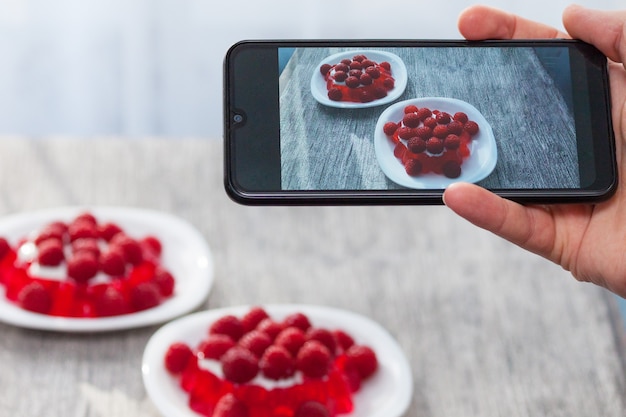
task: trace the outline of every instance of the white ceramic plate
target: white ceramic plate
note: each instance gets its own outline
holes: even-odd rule
[[[379,362],[379,369],[376,374],[366,381],[354,398],[355,410],[348,416],[355,417],[399,417],[406,411],[411,401],[413,389],[412,374],[408,361],[395,341],[383,327],[367,318],[350,312],[326,307],[298,305],[268,305],[263,307],[272,318],[279,320],[294,312],[301,312],[307,315],[314,326],[346,330],[359,343],[369,345],[377,354]],[[225,314],[233,314],[240,317],[249,310],[251,306],[240,306],[231,308],[216,309],[190,315],[167,324],[160,329],[151,337],[144,351],[142,370],[144,384],[149,396],[163,416],[198,417],[188,406],[188,394],[179,387],[178,380],[171,376],[164,367],[164,356],[169,346],[174,342],[183,342],[195,347],[206,334],[211,323]]]
[[[22,309],[6,299],[4,287],[0,285],[0,321],[20,327],[43,330],[70,332],[99,332],[134,328],[161,323],[186,313],[198,307],[207,297],[213,282],[213,262],[210,250],[206,242],[199,232],[189,224],[171,215],[155,211],[131,208],[113,207],[63,207],[53,209],[17,214],[0,219],[0,235],[8,239],[13,246],[19,239],[55,220],[69,221],[77,215],[86,211],[93,213],[100,222],[113,221],[119,224],[129,235],[140,237],[151,235],[158,237],[163,244],[162,263],[174,276],[176,280],[175,292],[173,296],[158,306],[141,312],[117,316],[100,318],[76,318],[54,317],[35,313]]]
[[[311,91],[314,98],[320,103],[329,107],[346,108],[362,108],[373,107],[387,104],[397,99],[404,91],[407,85],[407,70],[403,61],[396,55],[388,52],[375,50],[353,50],[332,55],[321,61],[313,70],[313,74],[311,80]],[[318,69],[324,64],[334,65],[346,58],[350,58],[361,54],[367,56],[367,58],[379,63],[385,61],[389,62],[391,66],[392,75],[395,80],[395,84],[394,89],[390,90],[386,97],[366,103],[362,103],[335,101],[329,99],[326,81]]]
[[[475,107],[468,103],[457,99],[438,97],[412,99],[396,103],[388,107],[379,117],[374,135],[375,153],[380,166],[387,177],[394,182],[405,187],[416,189],[443,189],[455,182],[477,182],[487,177],[495,168],[497,161],[497,148],[494,135],[491,126],[484,117]],[[452,114],[460,111],[466,113],[470,120],[476,121],[479,125],[479,132],[474,136],[470,146],[470,156],[463,162],[461,176],[453,179],[444,176],[431,173],[418,176],[409,176],[400,160],[393,155],[395,146],[383,131],[384,124],[390,121],[397,123],[403,118],[405,107],[412,104],[421,107],[427,107],[433,110],[437,109]]]

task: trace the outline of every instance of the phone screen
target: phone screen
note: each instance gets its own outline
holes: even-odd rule
[[[244,190],[302,196],[341,193],[353,195],[439,195],[453,181],[473,182],[500,193],[525,193],[531,196],[563,195],[580,196],[589,193],[605,193],[615,182],[605,64],[607,60],[587,45],[574,41],[517,43],[428,43],[417,45],[357,45],[291,44],[256,47],[254,61],[266,55],[265,66],[254,65],[257,83],[263,86],[254,90],[254,103],[231,106],[246,123],[234,124],[227,120],[232,136],[242,146],[255,142],[251,147],[238,153],[240,165],[236,172],[250,172],[237,180]]]

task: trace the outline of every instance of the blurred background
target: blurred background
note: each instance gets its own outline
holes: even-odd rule
[[[229,46],[241,39],[270,38],[459,38],[455,23],[459,12],[475,2],[465,0],[448,0],[441,2],[386,0],[381,2],[358,0],[300,2],[289,0],[248,0],[221,2],[200,0],[0,0],[0,135],[57,136],[191,137],[221,138],[222,60]],[[482,2],[561,28],[561,11],[571,2],[558,0],[495,0]],[[581,0],[579,4],[602,9],[617,9],[625,6],[617,0]]]

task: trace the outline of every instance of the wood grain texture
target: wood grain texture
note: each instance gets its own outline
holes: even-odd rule
[[[62,205],[121,205],[161,210],[178,216],[194,224],[208,240],[214,255],[216,283],[203,309],[244,304],[301,303],[333,306],[366,315],[383,325],[398,341],[410,361],[414,378],[414,398],[406,417],[508,416],[619,417],[626,414],[624,398],[623,331],[609,294],[593,285],[576,283],[565,271],[463,222],[443,207],[242,207],[228,200],[222,188],[222,143],[203,139],[159,140],[123,140],[112,138],[30,140],[21,138],[1,138],[0,143],[0,215]],[[156,327],[103,334],[73,335],[24,330],[0,323],[0,414],[20,417],[117,416],[157,417],[142,386],[140,365],[144,346]],[[110,401],[93,402],[99,394]]]

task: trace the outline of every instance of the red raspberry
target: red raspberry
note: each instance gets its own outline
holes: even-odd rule
[[[437,137],[431,137],[426,143],[428,152],[435,155],[440,154],[444,149],[444,144],[443,140],[442,140]]]
[[[404,112],[405,114],[412,113],[417,113],[419,109],[418,108],[417,106],[413,105],[409,105],[404,108]]]
[[[70,240],[71,241],[82,238],[99,238],[99,233],[97,227],[92,222],[85,220],[74,222],[68,226],[68,232]]]
[[[64,223],[60,222],[53,222],[45,227],[40,231],[38,233],[34,241],[36,245],[38,245],[45,240],[52,238],[63,241],[64,236],[67,231],[67,227]]]
[[[298,312],[289,315],[284,319],[283,324],[284,328],[291,327],[296,327],[300,329],[305,332],[312,326],[309,319],[305,314]]]
[[[92,224],[92,225],[96,225],[97,224],[97,220],[95,216],[95,215],[90,212],[83,212],[78,215],[74,218],[73,223],[77,223],[80,222],[85,221]]]
[[[456,135],[460,135],[463,131],[463,124],[457,121],[452,121],[447,125],[448,127],[448,133]]]
[[[203,354],[205,358],[209,359],[220,360],[223,355],[229,350],[237,344],[228,336],[223,334],[212,334],[200,343],[198,350]]]
[[[368,66],[365,71],[372,79],[379,79],[381,74],[379,69],[374,66]]]
[[[374,67],[376,66],[376,62],[372,60],[365,58],[365,59],[361,61],[362,67],[368,69],[366,68]]]
[[[422,171],[423,167],[422,162],[416,159],[409,159],[405,164],[405,169],[406,173],[410,176],[415,176],[419,175]]]
[[[477,134],[479,130],[479,126],[476,122],[472,121],[468,121],[464,126],[465,131],[466,131],[472,136],[476,135]]]
[[[343,94],[341,90],[338,88],[334,87],[330,89],[329,88],[328,95],[329,99],[333,101],[341,101],[343,98]]]
[[[348,66],[351,61],[347,59],[347,63],[343,62],[343,61],[335,66],[335,72],[340,71],[346,73],[350,72],[349,71],[349,66]]]
[[[264,319],[269,318],[268,314],[262,307],[256,306],[250,309],[241,319],[242,324],[244,329],[244,333],[249,332],[257,328],[257,327]]]
[[[454,114],[453,119],[453,120],[462,123],[460,124],[464,124],[468,122],[468,115],[463,112],[458,112]]]
[[[8,242],[5,238],[1,237],[0,238],[0,260],[4,258],[11,250],[10,244]]]
[[[407,147],[401,142],[398,142],[395,147],[394,150],[394,156],[399,159],[403,159],[407,151]]]
[[[384,133],[388,136],[393,136],[393,135],[396,131],[398,128],[398,124],[397,124],[393,122],[387,122],[383,127],[383,129]]]
[[[254,354],[248,350],[239,346],[235,346],[227,351],[220,359],[224,376],[226,380],[239,384],[243,384],[248,382],[255,378],[259,371],[258,360]]]
[[[433,135],[438,138],[440,139],[444,139],[449,133],[446,125],[438,125],[434,127],[433,131]]]
[[[270,318],[265,318],[267,319],[262,320],[257,327],[258,330],[262,331],[270,336],[274,340],[277,336],[284,328],[282,324],[276,322]]]
[[[344,71],[335,71],[333,75],[333,78],[338,82],[344,82],[348,76],[348,73]]]
[[[209,330],[209,334],[224,334],[230,337],[232,340],[237,341],[243,336],[244,332],[243,325],[240,319],[233,315],[225,315],[217,320],[210,326]]]
[[[362,65],[360,61],[353,60],[350,64],[350,68],[353,69],[358,69],[358,70],[362,69]]]
[[[140,311],[155,307],[160,304],[161,300],[158,288],[156,285],[150,282],[142,282],[131,288],[130,293],[130,302],[135,311]]]
[[[106,290],[95,299],[94,306],[97,316],[105,317],[108,316],[115,316],[128,313],[130,312],[128,303],[121,291],[113,287],[109,286]]]
[[[322,404],[316,401],[307,401],[301,404],[295,412],[294,417],[330,417],[330,413],[328,409]]]
[[[349,334],[342,330],[335,330],[334,333],[335,339],[336,339],[339,346],[343,351],[345,351],[351,347],[355,343],[354,340]]]
[[[117,248],[113,247],[102,253],[99,258],[100,269],[106,274],[110,276],[116,277],[120,277],[124,275],[126,271],[126,265],[123,253],[121,248]]]
[[[187,344],[180,342],[176,342],[169,346],[164,359],[165,368],[172,374],[179,374],[185,369],[188,363],[194,356],[192,349]]]
[[[288,351],[295,357],[297,356],[299,350],[303,346],[307,339],[305,333],[301,329],[294,327],[288,327],[278,334],[274,342],[274,345],[284,347]]]
[[[228,393],[221,397],[217,403],[213,412],[212,417],[249,417],[250,413],[247,405],[243,401],[236,398],[234,394]]]
[[[297,363],[297,369],[301,371],[306,377],[313,378],[321,378],[328,374],[331,363],[331,355],[327,347],[318,341],[310,340],[305,343],[299,351],[296,359]]]
[[[367,73],[363,73],[360,78],[361,85],[365,86],[369,86],[370,85],[373,83],[373,78]]]
[[[123,233],[118,233],[112,238],[109,245],[121,248],[126,262],[131,264],[136,265],[140,264],[143,260],[143,253],[140,245],[138,241]]]
[[[420,139],[422,139],[426,140],[432,136],[432,129],[426,126],[421,126],[414,130],[415,136],[422,138]]]
[[[460,164],[456,161],[452,160],[445,162],[442,168],[442,170],[445,176],[449,178],[458,178],[461,174],[461,168]]]
[[[320,73],[324,76],[326,76],[331,69],[333,67],[329,64],[322,64],[320,67]]]
[[[98,229],[98,233],[100,237],[108,242],[118,233],[122,232],[122,228],[118,225],[110,222],[100,225]]]
[[[238,342],[239,346],[246,348],[250,351],[258,358],[262,357],[266,349],[272,344],[273,340],[265,333],[256,329],[251,332],[244,334]]]
[[[162,297],[167,297],[171,296],[174,292],[175,284],[175,280],[172,274],[166,269],[161,266],[156,266],[153,281],[157,286]]]
[[[85,283],[95,276],[99,269],[99,264],[97,258],[91,253],[87,251],[82,251],[75,254],[67,260],[67,273],[69,277],[80,283]]]
[[[444,147],[447,149],[451,150],[455,150],[459,148],[460,144],[460,137],[454,134],[449,134],[444,141]]]
[[[358,54],[360,55],[356,55],[351,59],[354,61],[360,62],[360,63],[366,60],[368,58],[363,54]]]
[[[49,238],[39,243],[37,247],[38,251],[37,259],[39,263],[44,266],[58,266],[65,258],[64,254],[63,245],[61,241],[55,238]]]
[[[260,369],[264,376],[270,379],[277,380],[291,377],[295,373],[296,367],[296,363],[294,358],[288,350],[281,346],[272,345],[264,353],[259,364]]]
[[[346,368],[354,370],[358,372],[359,376],[363,379],[370,377],[378,368],[378,361],[375,352],[370,347],[362,345],[354,345],[346,351]]]
[[[419,119],[423,121],[432,116],[432,111],[428,108],[422,108],[417,111],[417,112]]]
[[[412,153],[417,154],[424,152],[427,148],[425,140],[419,137],[412,137],[407,143],[407,147]]]
[[[436,120],[432,117],[427,117],[427,118],[423,120],[424,127],[425,126],[426,126],[432,129],[434,129],[438,124]]]
[[[402,121],[404,125],[410,128],[417,128],[421,123],[421,121],[418,116],[417,113],[406,113],[403,118],[403,121]]]
[[[376,99],[380,99],[387,96],[387,91],[385,88],[378,86],[376,86],[373,91],[372,93]]]
[[[97,239],[91,238],[80,238],[75,240],[71,244],[72,252],[75,253],[85,250],[93,254],[97,258],[100,254],[100,247]]]
[[[436,115],[436,119],[439,124],[443,124],[446,125],[450,123],[451,121],[451,117],[449,113],[445,112],[440,112],[440,113]]]
[[[360,94],[359,98],[362,103],[367,103],[372,101],[376,98],[375,97],[372,92],[371,92],[367,90],[364,90],[360,92]]]
[[[401,126],[403,127],[398,128],[397,133],[398,133],[398,137],[401,139],[407,140],[414,136],[414,131],[410,128],[405,126]]]
[[[36,281],[33,281],[22,288],[18,294],[18,303],[23,308],[30,311],[43,314],[48,314],[52,308],[53,300],[51,293],[40,283]]]
[[[310,328],[306,334],[308,340],[314,340],[319,342],[326,346],[332,356],[334,356],[336,352],[337,346],[337,342],[332,332],[326,329],[322,328]]]
[[[139,241],[141,247],[149,250],[154,256],[159,257],[162,252],[162,244],[160,240],[155,236],[146,236]]]
[[[360,83],[360,81],[357,77],[351,76],[349,76],[345,81],[345,85],[349,87],[350,88],[355,88],[359,87]]]
[[[389,90],[393,89],[395,86],[395,80],[390,78],[388,78],[383,81],[383,86]]]
[[[387,71],[390,71],[391,69],[391,64],[388,62],[384,61],[379,64],[379,67],[381,67]]]

